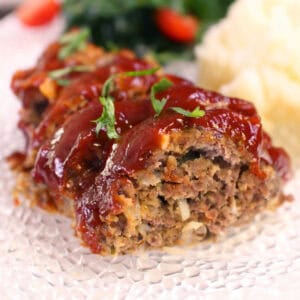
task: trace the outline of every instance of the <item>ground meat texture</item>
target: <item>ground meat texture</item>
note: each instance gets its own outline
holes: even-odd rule
[[[283,181],[277,174],[274,168],[266,163],[262,163],[261,169],[265,174],[265,178],[260,178],[251,172],[252,156],[245,150],[241,152],[229,138],[216,136],[215,132],[210,130],[197,128],[189,128],[178,131],[172,131],[163,135],[159,148],[155,149],[147,159],[147,168],[124,172],[124,164],[118,160],[118,150],[124,154],[121,143],[111,158],[111,164],[96,178],[95,185],[77,201],[77,231],[83,239],[94,251],[106,254],[124,253],[135,250],[140,246],[153,247],[171,246],[175,244],[186,244],[202,240],[209,236],[218,234],[227,228],[252,220],[257,213],[266,208],[271,208],[280,204],[285,200],[281,192]],[[100,220],[94,216],[100,212]],[[123,161],[131,160],[125,155]],[[138,126],[144,128],[143,124]]]
[[[27,139],[27,146],[23,154],[15,153],[9,160],[18,175],[16,191],[24,194],[34,204],[48,210],[56,210],[74,219],[76,233],[92,251],[103,255],[128,253],[141,247],[151,248],[194,243],[216,235],[230,227],[251,221],[255,215],[264,209],[275,208],[286,200],[281,188],[291,172],[289,158],[283,149],[274,147],[270,138],[264,131],[254,106],[249,102],[235,98],[229,98],[195,86],[189,81],[159,72],[152,75],[131,77],[117,76],[111,95],[114,99],[116,128],[121,137],[117,140],[108,139],[105,128],[96,134],[94,121],[102,114],[102,106],[99,101],[103,85],[110,75],[121,72],[151,69],[155,64],[138,58],[131,52],[124,50],[108,53],[90,44],[87,48],[62,61],[58,59],[59,44],[55,43],[47,49],[39,60],[36,67],[26,71],[17,72],[12,81],[12,87],[22,104],[19,125]],[[94,66],[91,72],[69,74],[70,85],[62,87],[50,78],[48,73],[54,69],[85,63]],[[159,116],[155,116],[150,97],[151,87],[164,76],[173,82],[173,86],[154,95],[159,99],[166,99],[166,105]],[[172,111],[170,107],[179,107],[191,111],[198,107],[206,112],[202,118],[189,118]]]

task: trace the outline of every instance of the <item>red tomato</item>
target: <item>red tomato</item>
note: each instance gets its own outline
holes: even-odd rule
[[[155,17],[156,23],[161,32],[170,39],[177,42],[185,43],[189,43],[195,40],[199,25],[199,21],[196,17],[189,15],[183,15],[173,10],[166,8],[162,8],[157,11]]]
[[[60,9],[60,5],[57,0],[27,0],[17,8],[17,15],[22,22],[26,25],[31,26],[36,26],[43,25],[49,22],[59,13]]]

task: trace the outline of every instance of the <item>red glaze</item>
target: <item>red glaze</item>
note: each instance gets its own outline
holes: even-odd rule
[[[190,118],[174,113],[168,113],[155,120],[150,120],[142,124],[144,127],[137,127],[125,136],[121,144],[119,149],[114,157],[114,165],[118,170],[122,169],[127,174],[145,168],[147,161],[147,156],[160,145],[160,138],[163,133],[167,133],[173,130],[181,130],[185,128],[190,128],[195,127],[213,130],[232,139],[241,150],[244,147],[253,154],[253,162],[259,161],[259,155],[257,151],[259,143],[261,143],[261,125],[257,117],[248,118],[236,112],[225,109],[214,109],[206,110],[205,116],[201,118]],[[170,100],[170,105],[173,103]]]
[[[52,107],[50,107],[46,115],[34,133],[33,143],[34,147],[38,147],[45,138],[49,137],[47,131],[50,125],[51,126],[59,127],[70,115],[70,111],[79,110],[89,102],[96,102],[99,106],[99,97],[101,93],[102,85],[111,74],[123,72],[131,70],[140,70],[152,68],[147,62],[136,59],[131,59],[118,54],[107,65],[97,68],[94,72],[74,74],[71,84],[64,88],[61,93],[59,98]],[[116,89],[114,93],[115,101],[127,100],[128,96],[135,95],[139,93],[144,94],[156,80],[156,76],[152,75],[153,76],[131,77],[125,82],[116,81]],[[51,135],[52,130],[50,130]]]
[[[251,103],[239,99],[226,97],[194,86],[191,82],[172,75],[165,76],[174,83],[172,87],[156,95],[158,99],[167,98],[167,103],[161,115],[155,119],[150,99],[150,87],[161,78],[153,75],[138,77],[117,77],[112,95],[115,101],[116,128],[121,137],[118,141],[109,140],[104,130],[96,135],[93,121],[101,115],[102,109],[99,99],[104,81],[112,74],[127,71],[148,69],[153,67],[147,62],[121,52],[101,61],[93,72],[70,74],[71,84],[66,87],[60,88],[57,99],[47,104],[47,108],[42,113],[41,121],[36,127],[23,117],[20,124],[29,141],[27,149],[29,156],[33,150],[38,152],[33,170],[33,175],[35,180],[48,186],[55,201],[59,201],[61,196],[71,196],[75,201],[77,228],[83,239],[95,252],[100,252],[98,228],[101,224],[100,217],[110,213],[117,214],[122,210],[122,205],[118,201],[118,190],[120,182],[133,172],[147,168],[148,156],[160,146],[162,134],[175,130],[181,130],[194,127],[212,130],[218,136],[224,136],[232,140],[242,152],[247,150],[252,158],[251,171],[263,180],[266,175],[259,169],[262,160],[274,166],[280,176],[284,179],[288,178],[290,171],[289,158],[283,149],[273,147],[270,137],[263,132],[260,120],[254,107]],[[15,74],[12,84],[12,88],[22,101],[25,113],[42,99],[38,87],[50,71],[66,64],[57,59],[58,45],[54,44],[47,50],[35,69]],[[169,107],[180,107],[190,111],[198,107],[206,111],[203,118],[188,118],[174,112]]]
[[[215,131],[217,135],[226,136],[232,140],[242,152],[246,148],[252,155],[251,171],[263,180],[266,176],[260,169],[260,163],[263,159],[274,165],[279,174],[285,179],[290,170],[288,157],[282,149],[272,147],[270,138],[262,130],[260,120],[252,104],[238,99],[231,99],[188,85],[176,85],[158,96],[169,99],[163,113],[158,119],[149,118],[125,133],[121,138],[115,149],[108,158],[110,162],[102,173],[97,176],[94,183],[76,202],[76,211],[77,229],[81,234],[81,236],[94,252],[102,251],[99,244],[101,221],[100,217],[110,214],[118,214],[122,212],[122,204],[119,200],[118,193],[121,181],[126,181],[127,176],[136,171],[147,168],[148,158],[161,144],[161,135],[174,130],[181,130],[185,128],[198,127]],[[188,118],[167,109],[173,106],[179,106],[191,110],[198,106],[206,111],[205,117],[199,118]]]
[[[69,182],[76,191],[83,190],[93,182],[90,177],[87,181],[87,171],[93,172],[93,176],[100,172],[105,165],[106,160],[110,152],[113,141],[109,140],[105,132],[101,131],[97,137],[95,131],[95,125],[92,121],[97,119],[101,115],[102,109],[100,103],[91,103],[85,108],[81,110],[68,119],[64,126],[59,129],[53,139],[46,143],[40,148],[36,161],[34,172],[34,177],[37,181],[45,183],[55,190],[63,190],[66,183],[72,178],[72,182]],[[150,101],[140,101],[135,103],[132,101],[125,100],[120,102],[115,102],[117,129],[120,134],[154,113]],[[81,174],[83,170],[86,174]]]
[[[62,192],[68,184],[68,191],[74,191],[78,194],[93,182],[93,176],[100,172],[104,165],[112,144],[103,131],[97,137],[95,133],[95,125],[92,121],[97,119],[102,114],[102,107],[99,100],[103,83],[113,73],[119,73],[127,71],[148,69],[152,67],[145,61],[120,55],[116,55],[109,63],[89,73],[74,74],[70,85],[62,90],[58,99],[48,110],[38,127],[34,130],[31,142],[31,147],[39,149],[33,174],[36,180],[47,184],[53,191]],[[117,129],[121,133],[154,113],[149,99],[145,99],[145,93],[149,92],[151,86],[158,78],[154,75],[139,77],[118,77],[115,84],[115,89],[112,94],[115,99],[115,105]],[[57,129],[55,134],[53,136],[53,129]]]
[[[15,73],[12,79],[11,86],[12,89],[22,102],[23,108],[28,108],[34,103],[38,100],[45,98],[41,94],[39,90],[39,86],[47,77],[47,73],[51,70],[62,68],[65,66],[65,63],[57,59],[57,55],[59,48],[59,43],[54,43],[50,45],[39,59],[35,68],[23,71],[19,71]]]

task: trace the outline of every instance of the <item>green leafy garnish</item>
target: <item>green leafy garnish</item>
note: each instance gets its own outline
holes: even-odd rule
[[[115,139],[119,138],[119,134],[117,132],[115,128],[115,112],[114,101],[113,97],[107,96],[109,97],[102,97],[102,96],[98,98],[100,102],[103,106],[103,110],[101,115],[98,119],[94,121],[96,124],[96,134],[98,135],[101,129],[106,128],[106,132],[108,137],[111,139]]]
[[[156,98],[156,93],[161,92],[167,89],[173,85],[173,83],[169,80],[165,78],[163,78],[158,82],[153,85],[150,92],[150,96],[152,105],[154,110],[156,114],[155,115],[156,117],[159,116],[163,109],[167,101],[167,99],[165,98],[163,98],[160,100]]]
[[[92,70],[93,69],[92,66],[86,65],[76,65],[78,66],[73,66],[67,67],[60,69],[54,70],[48,73],[48,76],[52,79],[56,81],[59,85],[64,86],[68,85],[70,82],[70,80],[63,78],[65,76],[73,72],[88,72]]]
[[[155,117],[158,117],[167,103],[167,99],[163,98],[160,100],[155,97],[156,93],[161,92],[167,89],[173,85],[173,83],[169,80],[165,78],[163,78],[157,83],[152,86],[150,94],[151,100],[152,105],[155,112]],[[202,117],[205,115],[205,111],[199,109],[201,108],[197,107],[192,111],[189,111],[184,109],[180,107],[170,107],[170,109],[174,111],[187,117],[196,118]]]
[[[113,88],[114,84],[114,81],[117,75],[118,74],[114,74],[110,76],[104,83],[102,89],[102,97],[106,98],[107,97],[108,97],[110,92]]]
[[[101,96],[99,98],[100,103],[102,104],[103,108],[101,116],[97,119],[93,121],[96,125],[96,134],[98,135],[101,129],[106,129],[107,136],[111,139],[116,139],[120,137],[115,127],[115,121],[116,123],[115,115],[114,98],[110,94],[114,87],[114,82],[117,76],[141,76],[152,75],[160,68],[156,67],[155,68],[144,70],[123,72],[114,74],[109,77],[103,84]],[[150,95],[151,102],[155,113],[155,117],[159,116],[166,104],[167,100],[166,98],[162,98],[161,100],[156,98],[156,93],[161,92],[167,89],[173,85],[171,81],[163,77],[159,82],[155,83],[151,88]],[[171,107],[170,109],[187,117],[199,118],[205,115],[205,112],[198,107],[197,107],[191,112],[184,109],[180,107]]]
[[[119,76],[132,76],[130,77],[151,75],[155,73],[160,67],[156,67],[150,69],[134,71],[123,72],[111,75],[104,83],[102,89],[101,97],[98,98],[103,107],[103,110],[101,115],[96,121],[92,121],[96,123],[96,134],[98,135],[101,129],[106,128],[107,136],[111,139],[115,139],[119,138],[119,134],[117,132],[115,128],[115,117],[114,98],[108,94],[113,90],[114,84],[114,80]]]
[[[84,28],[80,30],[64,34],[60,39],[59,41],[63,46],[60,50],[58,54],[59,59],[63,60],[67,57],[80,50],[82,50],[86,47],[88,39],[90,38],[90,31],[88,28]]]
[[[172,109],[174,111],[187,117],[195,118],[199,118],[204,116],[205,115],[205,111],[200,109],[201,108],[197,107],[192,111],[189,111],[184,109],[180,107],[170,107],[170,109]]]
[[[120,73],[120,75],[129,76],[133,77],[136,76],[142,76],[151,75],[157,72],[160,68],[161,67],[156,67],[148,69],[145,70],[131,71]]]
[[[57,79],[56,82],[59,86],[64,86],[62,87],[68,86],[71,82],[71,80],[65,79]]]

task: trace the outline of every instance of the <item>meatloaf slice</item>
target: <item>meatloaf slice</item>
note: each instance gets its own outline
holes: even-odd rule
[[[96,178],[95,183],[76,203],[77,232],[93,251],[105,254],[126,253],[141,247],[158,247],[192,243],[218,234],[227,228],[252,220],[255,215],[263,209],[278,207],[285,199],[282,191],[283,179],[278,175],[282,170],[276,169],[266,161],[261,162],[259,174],[255,174],[252,154],[244,147],[240,148],[229,138],[210,128],[182,126],[182,119],[176,115],[178,125],[170,130],[163,126],[176,122],[173,115],[167,115],[158,120],[148,120],[138,125],[126,134],[115,148],[102,173]]]

